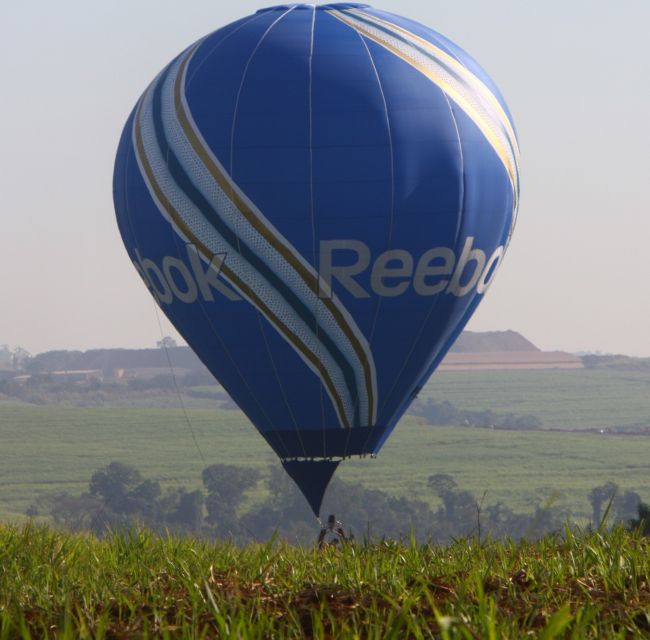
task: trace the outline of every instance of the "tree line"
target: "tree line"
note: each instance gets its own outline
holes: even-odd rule
[[[267,540],[275,535],[290,542],[313,543],[317,524],[302,495],[280,467],[274,465],[265,471],[232,465],[217,464],[206,467],[201,474],[202,488],[192,490],[182,487],[162,488],[159,482],[145,478],[135,467],[119,462],[112,462],[92,474],[87,490],[78,495],[61,492],[40,497],[26,512],[31,516],[49,516],[57,525],[74,530],[88,530],[101,537],[112,531],[144,526],[163,533],[186,534],[207,538],[228,538],[241,543]],[[331,483],[323,508],[323,513],[335,512],[344,521],[346,529],[357,537],[401,539],[414,535],[420,541],[446,542],[456,537],[535,539],[547,533],[562,530],[571,514],[553,503],[553,496],[539,498],[528,513],[517,513],[501,502],[491,503],[460,487],[450,474],[434,474],[428,478],[428,487],[441,503],[435,510],[422,500],[391,496],[385,492],[335,478]],[[650,512],[635,492],[620,492],[612,482],[593,489],[589,495],[593,511],[593,526],[599,528],[606,514],[609,522],[619,521],[632,522],[638,514],[634,526],[644,527]]]
[[[427,399],[426,401],[416,400],[408,410],[409,414],[419,416],[425,419],[429,424],[437,426],[447,426],[451,425],[506,429],[538,429],[542,427],[542,421],[534,415],[519,415],[511,413],[498,414],[490,410],[462,410],[448,401],[437,401],[433,399]]]

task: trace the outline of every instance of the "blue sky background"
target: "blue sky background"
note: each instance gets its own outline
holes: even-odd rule
[[[414,18],[445,34],[475,56],[502,89],[517,124],[522,150],[522,202],[516,235],[498,277],[468,328],[475,330],[515,329],[544,349],[595,350],[650,356],[650,37],[650,4],[647,0],[544,2],[458,0],[453,3],[381,0],[373,6]],[[79,0],[39,1],[25,3],[5,2],[0,5],[0,75],[5,80],[0,105],[0,181],[2,233],[0,237],[0,342],[37,352],[57,348],[130,347],[153,346],[160,335],[153,303],[125,255],[114,220],[111,191],[112,165],[119,135],[133,103],[160,68],[184,47],[206,33],[265,5],[252,2],[121,0],[100,3]]]

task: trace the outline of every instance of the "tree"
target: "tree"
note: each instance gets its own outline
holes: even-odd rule
[[[230,535],[238,532],[237,511],[245,492],[256,484],[259,478],[259,471],[230,465],[214,464],[204,469],[202,475],[203,482],[208,494],[205,502],[207,513],[206,519],[208,523],[216,526],[217,535]]]
[[[75,531],[91,528],[92,522],[97,513],[104,509],[101,500],[86,493],[77,496],[71,495],[66,492],[54,492],[39,496],[25,513],[31,517],[49,514],[57,525]]]
[[[128,512],[127,500],[128,494],[142,482],[142,476],[136,468],[121,462],[112,462],[92,475],[89,488],[91,495],[98,496],[109,509],[118,513]]]
[[[171,520],[195,533],[200,531],[203,523],[203,513],[204,497],[202,491],[197,490],[190,492],[183,492],[181,493],[177,509],[172,515]]]
[[[176,341],[170,336],[166,336],[159,340],[156,344],[158,348],[165,349],[169,349],[177,347]]]
[[[124,509],[125,513],[140,514],[146,518],[153,521],[157,518],[157,500],[161,494],[161,489],[158,482],[150,480],[144,480],[127,493]]]
[[[13,354],[8,345],[2,344],[0,347],[0,370],[8,370],[12,368],[14,363]]]
[[[445,516],[448,521],[452,520],[454,516],[454,508],[456,500],[455,492],[457,488],[457,483],[450,474],[434,474],[428,478],[428,486],[440,497],[444,504]]]
[[[144,526],[165,532],[169,526],[177,533],[191,532],[195,534],[203,533],[203,492],[199,490],[188,492],[184,487],[168,488],[163,495],[159,482],[143,478],[136,468],[120,462],[112,462],[94,473],[91,478],[88,492],[75,496],[64,493],[55,493],[42,495],[30,506],[28,516],[50,514],[56,523],[74,530],[84,529],[91,530],[100,537],[109,531],[128,529],[133,526]]]
[[[56,523],[74,531],[91,528],[94,520],[101,511],[102,507],[101,503],[97,498],[85,493],[78,496],[71,496],[65,493],[63,493],[54,497],[51,504],[50,513]]]
[[[613,482],[609,481],[607,483],[594,487],[588,495],[592,508],[592,522],[594,527],[596,528],[600,526],[602,518],[602,507],[605,502],[611,501],[618,490],[618,485]]]
[[[643,536],[650,536],[650,506],[640,501],[637,506],[637,512],[638,518],[630,520],[628,526],[630,530],[639,530]]]
[[[641,502],[641,499],[639,494],[631,490],[626,490],[625,492],[616,496],[613,502],[614,516],[615,521],[620,522],[630,522],[638,512],[638,507]]]
[[[14,349],[12,353],[12,362],[14,370],[21,370],[25,368],[31,358],[31,354],[25,349],[19,346]]]
[[[409,411],[411,414],[423,417],[432,425],[461,425],[465,423],[464,413],[448,401],[438,402],[428,398],[426,401],[418,400],[412,405]]]

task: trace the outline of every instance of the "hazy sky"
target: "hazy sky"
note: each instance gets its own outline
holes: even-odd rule
[[[650,356],[650,37],[650,1],[555,0],[534,3],[523,0],[456,0],[452,3],[416,0],[377,0],[373,6],[412,17],[447,35],[477,58],[503,91],[516,121],[522,150],[522,197],[518,227],[508,254],[493,286],[468,327],[474,330],[517,329],[543,349],[596,350]],[[5,80],[0,102],[0,182],[2,231],[0,257],[0,342],[37,352],[49,349],[153,346],[160,335],[153,303],[127,257],[115,223],[111,193],[112,169],[119,133],[132,106],[149,81],[177,52],[204,34],[266,5],[251,1],[69,0],[56,1],[0,2],[0,74]],[[163,333],[173,333],[164,320]]]

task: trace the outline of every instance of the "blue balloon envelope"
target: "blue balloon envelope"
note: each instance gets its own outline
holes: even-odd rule
[[[341,458],[376,453],[466,324],[493,279],[513,230],[519,192],[518,143],[511,117],[500,92],[478,64],[454,43],[419,23],[363,5],[346,3],[326,5],[282,5],[264,9],[211,33],[190,46],[164,68],[145,91],[127,121],[118,149],[114,177],[114,200],[120,232],[132,262],[162,310],[268,442],[318,514],[325,488]]]

